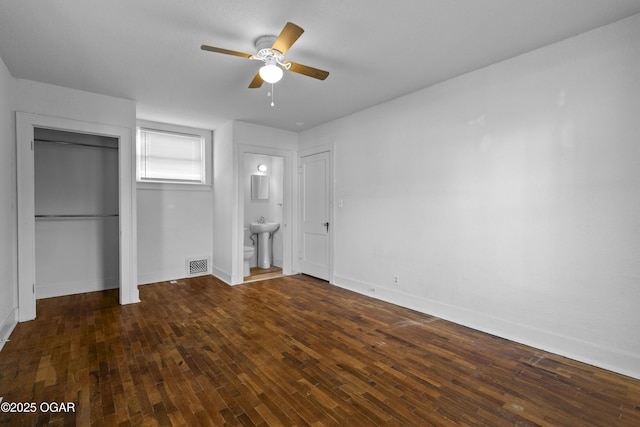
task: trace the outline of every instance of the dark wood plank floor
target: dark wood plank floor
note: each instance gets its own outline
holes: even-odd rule
[[[0,425],[93,425],[97,426],[182,425],[273,425],[360,426],[457,425],[640,426],[640,381],[589,366],[334,287],[324,282],[301,275],[230,287],[213,278],[206,277],[140,286],[141,304],[118,306],[116,290],[40,300],[37,304],[38,320],[19,324],[0,355],[0,396],[7,402],[74,402],[77,412],[59,413],[38,411],[26,414],[0,413]]]

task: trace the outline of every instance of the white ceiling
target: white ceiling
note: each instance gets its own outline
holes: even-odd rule
[[[212,129],[229,120],[234,119],[290,130],[302,130],[335,119],[447,79],[572,36],[640,12],[640,0],[320,0],[310,1],[290,0],[9,0],[0,2],[0,54],[12,76],[134,100],[141,119]],[[286,59],[331,72],[324,82],[290,72],[275,87],[275,107],[269,107],[266,84],[260,89],[247,89],[260,64],[254,61],[199,50],[201,43],[254,54],[254,40],[262,34],[277,35],[288,20],[306,30],[286,55]]]

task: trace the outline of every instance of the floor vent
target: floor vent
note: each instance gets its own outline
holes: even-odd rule
[[[208,261],[207,257],[202,259],[193,259],[187,260],[187,268],[189,276],[194,275],[202,274],[204,273],[208,273]]]

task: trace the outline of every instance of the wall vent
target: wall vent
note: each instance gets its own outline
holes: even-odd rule
[[[197,259],[188,259],[186,262],[187,271],[189,276],[203,274],[208,273],[208,258],[199,258]]]

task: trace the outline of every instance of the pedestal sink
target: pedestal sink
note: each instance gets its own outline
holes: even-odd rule
[[[280,224],[276,222],[267,222],[258,222],[250,224],[250,232],[258,235],[258,250],[257,254],[258,258],[258,267],[263,268],[270,268],[271,264],[271,247],[269,243],[270,234],[279,229]]]

